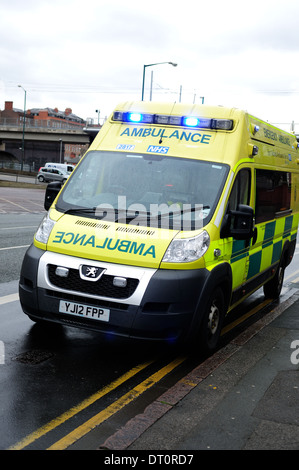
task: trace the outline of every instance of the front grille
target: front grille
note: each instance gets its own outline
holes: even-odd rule
[[[91,295],[122,299],[130,297],[135,291],[140,280],[132,278],[127,278],[127,285],[124,287],[118,287],[113,285],[114,276],[103,274],[98,281],[94,282],[81,279],[79,274],[79,270],[70,268],[69,271],[68,277],[64,278],[56,275],[55,272],[57,265],[48,264],[48,274],[51,284],[59,288],[72,291],[91,294]]]

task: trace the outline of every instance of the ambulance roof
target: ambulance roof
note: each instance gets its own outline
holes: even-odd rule
[[[264,143],[284,149],[284,152],[293,152],[297,147],[297,141],[295,136],[250,115],[245,111],[235,108],[180,103],[133,101],[121,103],[117,106],[90,149],[98,149],[110,151],[120,150],[136,153],[153,153],[186,158],[190,158],[227,163],[234,167],[241,158],[252,157],[251,150],[246,147],[249,142],[259,144]],[[240,147],[244,149],[240,155]]]

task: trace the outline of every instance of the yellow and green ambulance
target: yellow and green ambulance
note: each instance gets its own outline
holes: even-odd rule
[[[294,254],[298,224],[299,206],[299,152],[296,137],[235,108],[141,101],[122,103],[113,112],[64,186],[54,182],[48,185],[45,198],[46,214],[23,261],[19,287],[21,305],[25,313],[34,321],[49,321],[98,331],[104,334],[164,341],[193,341],[201,349],[212,351],[217,345],[225,316],[253,292],[263,286],[266,297],[279,297],[284,271]]]

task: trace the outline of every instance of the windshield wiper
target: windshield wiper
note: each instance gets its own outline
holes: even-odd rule
[[[96,209],[96,207],[91,208],[81,207],[75,207],[64,210],[56,206],[56,208],[57,210],[62,212],[65,214],[85,213],[90,213],[94,214]]]
[[[152,220],[160,221],[164,218],[170,217],[172,218],[176,216],[182,215],[186,213],[190,213],[210,208],[211,207],[208,205],[203,206],[188,208],[177,211],[173,211],[165,212],[157,214],[147,211],[132,210],[120,209],[114,209],[102,207],[94,207],[90,208],[86,207],[74,207],[67,209],[64,211],[56,206],[56,209],[67,214],[92,214],[95,218],[100,219],[106,218],[108,220],[115,222],[123,223],[127,223],[136,219],[136,221],[141,222]]]
[[[115,212],[116,218],[115,222],[118,222],[119,220],[130,221],[134,220],[136,217],[140,221],[146,220],[153,215],[149,212],[136,210],[137,211],[131,210],[124,210],[126,209],[120,210],[116,209]]]

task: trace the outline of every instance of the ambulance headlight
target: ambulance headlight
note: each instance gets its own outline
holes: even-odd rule
[[[48,212],[40,224],[35,235],[35,239],[39,242],[46,244],[48,241],[48,239],[53,228],[55,223],[56,222],[51,219],[50,218]]]
[[[210,242],[210,238],[208,233],[205,230],[197,236],[192,238],[184,239],[174,239],[170,244],[163,258],[163,262],[182,263],[195,261],[203,256],[207,250],[209,246]]]

